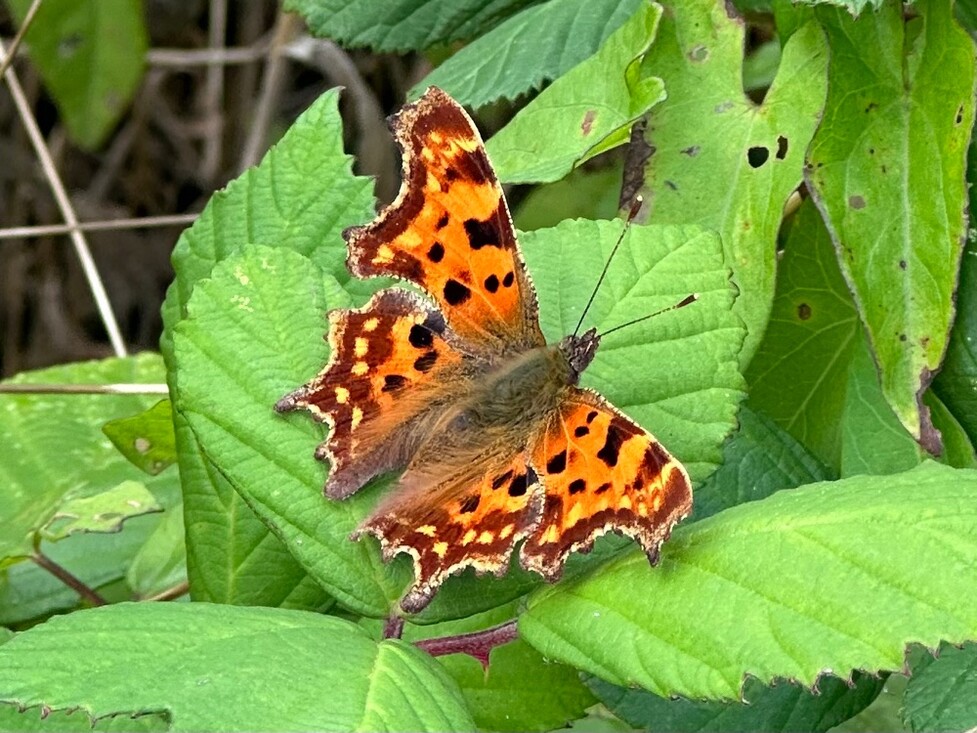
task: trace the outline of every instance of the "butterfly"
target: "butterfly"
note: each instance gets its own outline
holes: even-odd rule
[[[691,512],[693,490],[686,471],[653,436],[594,391],[576,385],[597,351],[600,339],[595,328],[548,345],[539,326],[537,298],[519,248],[507,204],[476,127],[462,107],[435,86],[390,119],[402,156],[403,182],[397,198],[371,223],[344,231],[350,272],[360,278],[386,276],[406,280],[424,293],[395,287],[379,291],[361,308],[329,313],[330,362],[314,379],[276,403],[278,412],[304,408],[331,429],[315,456],[331,464],[324,492],[329,499],[344,500],[381,473],[403,471],[397,483],[351,537],[377,536],[385,560],[405,551],[413,558],[414,581],[400,601],[405,613],[422,611],[447,577],[469,566],[481,573],[505,574],[518,542],[520,564],[550,581],[557,580],[570,553],[590,550],[596,538],[612,530],[637,540],[654,565],[673,526]]]

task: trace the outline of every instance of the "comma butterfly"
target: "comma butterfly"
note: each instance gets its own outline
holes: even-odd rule
[[[446,577],[470,565],[480,572],[505,573],[517,542],[522,566],[552,581],[559,578],[569,553],[589,550],[598,536],[613,530],[638,540],[654,565],[661,544],[692,507],[691,483],[685,470],[655,438],[595,392],[575,385],[594,357],[600,338],[594,329],[547,346],[539,326],[536,294],[522,259],[507,205],[474,123],[454,100],[435,86],[392,118],[392,128],[403,155],[403,183],[397,199],[369,225],[347,229],[348,267],[357,277],[392,276],[413,283],[431,299],[400,288],[382,289],[363,308],[330,312],[330,362],[318,376],[277,403],[278,411],[305,408],[332,429],[315,456],[332,464],[324,493],[333,500],[348,497],[380,473],[403,469],[399,482],[352,536],[376,535],[386,560],[403,551],[413,557],[415,580],[400,603],[406,613],[424,609]]]

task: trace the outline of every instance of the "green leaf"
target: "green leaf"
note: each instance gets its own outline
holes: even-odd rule
[[[970,730],[977,726],[977,643],[968,643],[959,648],[946,644],[941,645],[938,658],[925,653],[913,667],[905,693],[904,718],[913,731],[945,731]]]
[[[742,77],[744,25],[740,18],[730,17],[722,0],[698,0],[668,5],[655,41],[643,64],[663,79],[669,97],[652,111],[644,138],[650,148],[647,163],[632,184],[651,206],[650,221],[662,224],[696,223],[720,232],[740,292],[733,309],[747,323],[748,335],[740,360],[744,367],[748,364],[766,328],[775,285],[776,241],[786,200],[801,182],[804,154],[820,117],[826,93],[827,50],[824,35],[814,22],[800,28],[784,45],[779,70],[762,105],[757,105],[744,94]]]
[[[137,482],[146,477],[122,457],[102,435],[100,428],[105,421],[146,408],[153,398],[128,395],[24,395],[2,395],[5,410],[0,411],[0,444],[6,446],[0,466],[0,502],[4,507],[5,526],[0,536],[0,566],[32,555],[35,536],[60,513],[79,510],[78,503],[72,509],[67,503],[89,500],[99,503],[98,495],[114,489],[127,480]],[[162,363],[157,355],[145,354],[139,356],[73,364],[20,374],[7,383],[151,383],[163,380]],[[174,484],[177,480],[176,475],[163,479]],[[117,492],[108,498],[120,498]],[[149,501],[145,495],[139,501]],[[122,496],[123,504],[129,497]]]
[[[328,349],[320,336],[326,327],[324,315],[329,309],[350,304],[347,295],[331,276],[325,275],[305,257],[289,251],[255,245],[215,267],[211,279],[198,285],[188,307],[189,315],[175,328],[174,355],[181,368],[178,411],[186,417],[207,462],[220,473],[289,547],[295,558],[333,595],[359,614],[385,615],[398,589],[375,567],[380,564],[369,543],[348,541],[348,535],[367,512],[369,491],[342,502],[328,502],[322,495],[326,467],[313,459],[313,448],[322,438],[322,428],[302,415],[286,420],[272,410],[276,400],[320,370]]]
[[[565,726],[567,721],[579,718],[596,701],[580,680],[576,670],[565,665],[549,663],[538,652],[519,639],[491,650],[489,670],[483,669],[480,663],[470,656],[459,654],[439,658],[461,689],[479,729],[493,731],[547,731]]]
[[[342,123],[338,111],[338,90],[325,93],[304,112],[262,162],[216,194],[194,225],[181,236],[172,256],[177,276],[163,307],[164,327],[161,348],[168,363],[171,395],[178,400],[181,365],[172,356],[172,330],[182,317],[196,282],[208,277],[216,264],[253,242],[303,252],[344,283],[350,278],[345,268],[345,247],[340,234],[345,227],[366,221],[374,214],[369,179],[351,174],[351,160],[343,151]],[[194,599],[276,606],[298,604],[318,609],[329,600],[218,472],[205,462],[184,417],[177,413],[174,420],[187,519],[188,567]],[[374,287],[357,281],[349,289],[364,293]]]
[[[722,246],[716,234],[693,227],[630,226],[581,328],[595,327],[601,332],[679,302],[690,293],[699,293],[700,299],[691,305],[605,336],[593,362],[582,377],[581,383],[598,391],[649,430],[685,464],[695,482],[714,472],[722,457],[722,442],[735,425],[735,413],[744,388],[736,358],[743,335],[742,323],[729,311],[734,295],[722,257]],[[571,220],[553,228],[521,234],[525,256],[539,296],[541,326],[550,344],[573,332],[605,262],[621,233],[622,221]]]
[[[125,576],[132,591],[141,597],[147,597],[177,585],[187,579],[186,562],[186,545],[182,503],[167,510],[159,523],[143,545],[133,557]]]
[[[767,331],[746,374],[750,389],[750,406],[763,413],[796,438],[819,458],[838,472],[842,463],[841,417],[846,403],[846,391],[838,386],[846,384],[853,351],[860,337],[856,311],[840,271],[830,238],[813,203],[805,201],[788,226],[786,249],[779,269],[777,290]]]
[[[492,30],[477,38],[443,63],[408,92],[408,97],[417,98],[430,84],[442,88],[462,104],[478,107],[502,98],[511,100],[524,93],[537,89],[545,82],[559,77],[596,52],[609,36],[640,8],[642,0],[553,0],[528,8],[511,17]],[[532,37],[533,43],[524,42]]]
[[[702,519],[735,505],[764,498],[777,491],[832,478],[831,471],[785,431],[761,413],[756,412],[744,405],[738,413],[739,429],[724,445],[722,465],[695,493],[694,520]]]
[[[283,7],[287,11],[293,11],[302,15],[313,34],[331,38],[348,47],[368,46],[377,51],[397,51],[422,50],[436,44],[470,39],[489,30],[507,17],[538,0],[404,0],[286,0]]]
[[[40,7],[25,37],[30,55],[59,110],[71,137],[79,146],[91,150],[99,147],[126,110],[141,81],[148,42],[141,0],[46,0]],[[8,4],[18,21],[22,22],[31,0],[8,0]]]
[[[943,403],[934,391],[930,388],[924,395],[924,403],[931,412],[931,416],[935,426],[941,433],[944,451],[940,457],[941,461],[958,468],[977,468],[977,454],[969,437],[961,424]]]
[[[134,557],[161,521],[160,515],[145,515],[126,522],[122,532],[111,534],[78,534],[56,543],[42,542],[40,548],[43,554],[70,572],[89,587],[97,590],[124,579],[128,568]],[[0,571],[0,625],[20,625],[35,622],[53,613],[75,609],[82,604],[78,594],[48,572],[32,562],[22,562]]]
[[[564,178],[553,183],[533,187],[517,206],[512,214],[516,227],[522,231],[554,226],[568,218],[612,219],[617,215],[623,169],[619,164],[593,171],[583,168],[574,169]]]
[[[172,731],[297,730],[471,730],[474,726],[456,686],[432,658],[401,641],[375,642],[358,626],[338,618],[297,611],[202,604],[145,603],[108,606],[57,617],[18,635],[0,648],[0,699],[26,707],[44,705],[52,709],[80,708],[94,719],[122,712],[162,712],[169,716]]]
[[[85,491],[75,492],[70,491],[63,496],[54,514],[40,530],[40,534],[47,540],[54,542],[79,532],[116,532],[120,530],[124,521],[135,516],[162,511],[154,496],[141,482],[126,480],[114,487],[90,495]]]
[[[800,4],[811,5],[818,5],[833,6],[844,9],[853,17],[858,17],[864,9],[868,8],[877,11],[885,5],[885,0],[800,0]]]
[[[523,109],[500,131],[489,140],[486,147],[501,181],[509,183],[550,182],[562,178],[575,166],[602,152],[627,142],[632,124],[666,96],[661,80],[643,71],[640,62],[653,40],[662,10],[656,3],[644,2],[636,14],[609,37],[597,53],[579,64],[555,81]]]
[[[903,674],[889,674],[886,680],[882,691],[874,701],[860,713],[834,729],[833,733],[877,733],[882,730],[891,733],[909,733],[909,729],[903,725],[901,713],[903,698],[907,680]]]
[[[20,711],[14,706],[0,703],[0,729],[8,733],[106,733],[118,731],[120,733],[162,733],[169,730],[169,724],[165,716],[158,714],[149,714],[137,716],[122,715],[102,718],[93,725],[91,720],[83,711],[64,711],[50,712],[44,718],[38,709]]]
[[[886,401],[882,392],[878,374],[862,330],[858,329],[848,375],[845,403],[841,419],[842,444],[841,475],[872,474],[882,475],[902,472],[916,466],[923,460],[924,454],[918,444],[902,425]]]
[[[103,431],[121,453],[131,462],[149,475],[156,475],[176,461],[176,448],[170,399],[164,399],[148,409],[133,416],[110,421],[103,426]]]
[[[953,20],[950,0],[921,0],[914,4],[914,18],[904,21],[901,5],[890,3],[854,22],[846,11],[819,9],[818,16],[828,33],[833,61],[824,118],[809,152],[807,181],[835,242],[846,281],[850,283],[880,371],[883,393],[904,426],[926,446],[938,452],[939,440],[918,403],[945,351],[953,312],[953,296],[965,233],[966,187],[964,178],[966,151],[974,120],[975,65],[973,41]],[[929,201],[924,207],[906,205],[911,201]],[[946,74],[946,68],[958,69],[960,73]]]
[[[698,701],[681,699],[670,700],[639,689],[625,689],[593,677],[588,680],[588,686],[613,713],[636,728],[647,730],[663,730],[675,733],[698,733],[702,731],[733,733],[743,732],[770,733],[801,731],[816,733],[827,731],[866,708],[882,690],[884,680],[856,674],[854,683],[830,676],[819,679],[817,693],[795,684],[779,681],[773,686],[766,686],[752,678],[745,681],[742,702]]]
[[[889,477],[861,476],[779,492],[764,500],[741,505],[678,530],[664,549],[662,565],[652,570],[642,553],[634,552],[581,579],[536,592],[520,621],[521,636],[547,657],[565,662],[619,685],[637,684],[661,696],[738,698],[746,674],[766,683],[780,676],[810,687],[826,671],[842,676],[854,668],[869,671],[901,669],[906,645],[916,641],[932,647],[941,640],[959,642],[977,635],[977,610],[971,600],[977,581],[977,472],[928,462],[911,471]]]
[[[956,316],[943,365],[933,385],[935,392],[964,428],[972,443],[977,443],[977,235],[970,234],[962,258],[956,297]],[[972,141],[970,166],[968,170],[971,212],[977,212],[977,142]]]

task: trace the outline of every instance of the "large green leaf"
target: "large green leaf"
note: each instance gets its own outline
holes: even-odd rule
[[[321,338],[327,309],[350,304],[347,295],[331,276],[325,275],[306,258],[292,251],[255,246],[215,267],[210,280],[198,284],[188,308],[189,314],[174,330],[174,355],[181,369],[177,410],[186,417],[208,464],[218,471],[289,546],[293,555],[330,593],[360,614],[385,615],[398,589],[385,581],[375,566],[379,564],[368,543],[348,541],[347,536],[366,512],[368,494],[342,502],[327,502],[322,493],[326,468],[311,459],[314,446],[321,438],[322,430],[309,419],[284,419],[272,410],[277,399],[321,369],[325,345]]]
[[[122,712],[162,712],[170,716],[171,730],[212,731],[256,730],[279,731],[314,730],[471,730],[474,726],[456,686],[432,658],[401,641],[374,642],[362,629],[347,621],[306,612],[195,603],[182,604],[148,603],[108,606],[57,617],[18,635],[0,647],[0,700],[24,706],[46,706],[52,709],[80,708],[95,719]]]
[[[284,9],[300,13],[314,34],[331,38],[347,46],[368,46],[377,51],[396,51],[421,50],[436,44],[470,39],[485,32],[513,13],[534,4],[540,0],[285,0]]]
[[[368,220],[373,210],[369,179],[351,175],[351,159],[343,153],[342,123],[337,110],[338,90],[325,93],[303,114],[257,166],[215,194],[196,223],[179,238],[173,257],[177,278],[169,290],[163,310],[165,330],[160,345],[168,362],[170,390],[178,399],[181,366],[172,356],[172,330],[182,317],[195,283],[209,276],[214,266],[249,242],[278,246],[307,254],[344,283],[349,277],[344,265],[345,249],[340,234],[345,227]],[[328,602],[298,564],[218,472],[205,462],[183,415],[174,415],[181,478],[184,486],[189,570],[194,598],[201,600],[268,605],[307,605],[315,609]]]
[[[785,44],[778,73],[761,106],[744,95],[742,77],[744,26],[739,18],[731,16],[723,0],[696,0],[687,3],[667,4],[655,41],[643,65],[664,80],[668,98],[652,110],[645,135],[647,162],[631,160],[625,186],[627,194],[642,193],[651,206],[652,223],[696,223],[720,231],[740,292],[734,308],[746,323],[749,333],[741,357],[741,365],[749,363],[767,324],[775,284],[776,240],[786,199],[802,180],[803,157],[823,108],[826,89],[827,49],[822,31],[813,22],[796,31]]]
[[[148,44],[141,0],[44,0],[26,34],[30,55],[60,111],[71,138],[83,148],[94,149],[100,145],[126,110],[142,78],[144,57]],[[7,0],[18,20],[22,20],[31,4],[31,0]]]
[[[786,248],[779,269],[777,290],[767,331],[746,374],[750,387],[750,404],[771,418],[836,471],[840,471],[842,451],[841,416],[845,407],[846,391],[838,386],[845,385],[854,349],[860,337],[856,311],[838,266],[829,236],[815,207],[809,201],[804,203],[789,225]]]
[[[146,476],[126,461],[99,431],[105,421],[146,408],[153,401],[151,397],[124,395],[42,394],[8,394],[0,397],[5,409],[0,412],[0,442],[5,448],[0,466],[0,504],[4,505],[5,529],[0,535],[0,566],[31,556],[35,538],[61,514],[75,516],[74,531],[115,531],[123,519],[157,509],[151,494],[140,483]],[[134,357],[79,363],[20,374],[8,381],[16,384],[43,383],[151,383],[163,380],[162,363],[157,355],[145,354]],[[52,539],[65,536],[52,526],[48,534]],[[104,517],[107,509],[116,517]],[[174,482],[175,475],[162,480]],[[102,503],[108,497],[110,506]],[[64,518],[56,520],[64,526]]]
[[[977,726],[977,643],[968,643],[959,648],[945,643],[940,647],[938,658],[925,652],[913,666],[905,694],[904,718],[913,731],[948,731],[971,730]]]
[[[825,114],[809,153],[807,180],[832,235],[846,280],[851,286],[879,368],[884,396],[908,431],[937,453],[940,441],[919,401],[944,354],[953,312],[953,295],[966,227],[965,159],[974,118],[975,70],[973,41],[953,20],[950,0],[921,0],[914,4],[914,17],[905,21],[899,3],[885,3],[877,13],[853,20],[846,11],[819,9],[818,16],[828,33],[833,62]]]
[[[607,38],[641,7],[643,0],[551,0],[522,11],[467,45],[429,74],[408,93],[408,97],[418,97],[429,84],[442,88],[462,104],[478,107],[501,98],[513,99],[519,95],[538,88],[545,82],[559,77],[597,51]]]
[[[652,43],[662,10],[657,3],[644,2],[633,17],[611,35],[597,53],[579,64],[555,81],[489,140],[486,147],[501,181],[509,183],[552,182],[563,177],[575,166],[602,152],[627,142],[632,124],[665,97],[662,81],[641,68],[640,60]]]
[[[800,731],[819,733],[830,729],[858,713],[872,702],[882,689],[885,680],[865,675],[856,675],[854,682],[828,676],[819,680],[817,694],[799,685],[780,681],[773,686],[766,686],[754,679],[746,680],[743,690],[743,702],[699,701],[680,699],[669,700],[640,689],[625,689],[596,678],[589,678],[588,685],[610,710],[636,728],[684,733],[714,732],[719,733],[772,733]]]
[[[790,435],[761,413],[756,412],[744,405],[738,413],[739,430],[725,443],[722,463],[716,472],[696,491],[693,518],[699,520],[735,505],[764,498],[779,490],[832,478],[831,471]]]
[[[635,552],[583,578],[534,593],[520,621],[521,636],[546,656],[575,666],[619,685],[638,684],[656,694],[716,698],[738,698],[746,674],[766,683],[780,676],[810,686],[824,673],[901,669],[907,644],[916,641],[932,647],[942,640],[959,642],[977,635],[977,610],[971,600],[977,588],[977,472],[928,462],[911,471],[890,476],[860,476],[779,492],[764,500],[740,505],[676,531],[658,568],[650,569],[644,556]]]

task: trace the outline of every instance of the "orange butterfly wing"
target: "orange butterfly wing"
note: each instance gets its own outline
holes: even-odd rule
[[[442,399],[462,368],[462,356],[444,341],[444,320],[415,294],[397,288],[378,292],[362,309],[331,311],[329,337],[331,352],[329,364],[309,383],[281,399],[275,408],[280,411],[307,408],[318,421],[328,423],[331,429],[327,440],[319,446],[315,456],[332,463],[325,494],[335,500],[351,495],[375,475],[406,466],[422,434],[425,418]]]
[[[435,301],[448,324],[467,349],[481,353],[544,344],[538,324],[536,297],[520,257],[508,208],[476,127],[462,108],[441,90],[432,87],[415,103],[406,106],[392,119],[392,128],[403,157],[403,183],[397,199],[370,224],[346,230],[349,270],[358,277],[391,276],[407,280],[425,290]]]
[[[445,578],[470,565],[479,572],[504,573],[516,543],[527,536],[540,516],[542,498],[522,450],[497,444],[486,453],[456,456],[456,460],[448,465],[411,467],[404,475],[396,488],[353,535],[372,534],[380,540],[384,558],[388,560],[400,552],[410,553],[414,564],[414,581],[400,602],[405,612],[418,612],[428,604]]]
[[[521,565],[553,581],[560,576],[567,556],[572,552],[589,550],[596,538],[611,530],[637,539],[654,564],[661,544],[669,535],[673,526],[690,513],[692,506],[691,483],[683,466],[671,456],[657,440],[595,392],[568,386],[565,398],[546,426],[539,432],[530,448],[531,461],[546,494],[541,519],[521,549]]]

